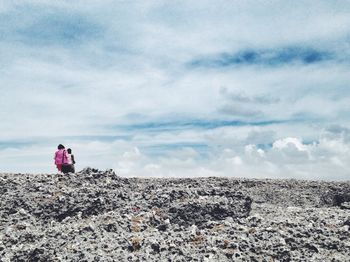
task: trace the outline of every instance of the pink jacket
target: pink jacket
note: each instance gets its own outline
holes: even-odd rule
[[[55,152],[55,156],[54,157],[55,163],[56,165],[67,164],[69,163],[68,160],[69,162],[68,158],[68,154],[66,150],[64,149],[60,149]]]

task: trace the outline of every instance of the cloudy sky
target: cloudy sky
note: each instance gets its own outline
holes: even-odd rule
[[[89,1],[4,0],[0,2],[0,122],[0,172],[57,172],[53,163],[53,155],[59,143],[72,148],[77,160],[77,170],[89,166],[101,169],[114,168],[118,174],[126,176],[222,176],[349,180],[350,173],[350,1],[229,1],[121,1]]]

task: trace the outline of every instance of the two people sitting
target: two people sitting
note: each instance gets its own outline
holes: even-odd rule
[[[55,164],[59,172],[61,172],[65,174],[71,173],[75,173],[75,165],[74,167],[75,161],[73,153],[72,155],[72,150],[69,148],[66,150],[64,146],[61,144],[58,145],[58,149],[55,153],[54,160],[55,160]]]

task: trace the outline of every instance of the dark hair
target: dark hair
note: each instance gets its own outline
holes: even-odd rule
[[[69,147],[67,150],[68,154],[71,154],[72,151]]]
[[[58,149],[64,149],[65,147],[61,144],[59,144],[58,147]]]

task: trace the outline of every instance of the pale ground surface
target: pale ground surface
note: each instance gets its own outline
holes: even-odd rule
[[[0,174],[1,207],[0,212],[0,261],[260,261],[350,261],[350,182],[323,182],[288,180],[268,180],[209,178],[183,179],[156,179],[120,178],[112,171],[102,171],[86,169],[78,174],[60,175]]]

